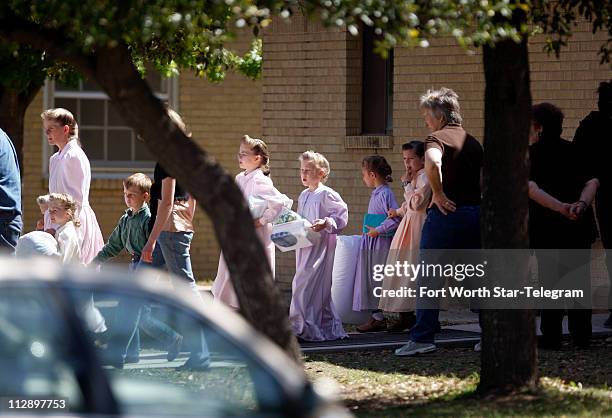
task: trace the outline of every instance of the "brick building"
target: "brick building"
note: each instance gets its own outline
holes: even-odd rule
[[[481,52],[468,53],[456,46],[452,39],[436,39],[425,49],[396,48],[392,61],[381,62],[363,49],[371,40],[368,35],[355,37],[340,29],[325,29],[320,24],[295,16],[289,24],[275,19],[264,35],[264,67],[262,80],[254,81],[230,74],[222,84],[214,85],[188,74],[181,75],[178,80],[159,82],[159,94],[178,109],[193,132],[194,139],[210,152],[230,172],[237,173],[236,154],[240,137],[245,133],[263,137],[271,148],[272,177],[278,189],[296,200],[302,188],[298,175],[298,156],[304,150],[313,149],[326,155],[331,163],[332,173],[328,184],[339,192],[349,205],[350,219],[346,234],[357,233],[371,192],[363,186],[360,177],[360,161],[364,156],[378,152],[389,159],[398,180],[402,170],[400,150],[404,141],[424,138],[427,132],[418,109],[418,96],[428,88],[446,86],[459,93],[466,130],[482,140],[484,124],[484,80]],[[101,93],[87,90],[86,84],[77,91],[66,91],[49,84],[28,109],[25,126],[24,203],[26,231],[32,229],[38,215],[34,197],[46,191],[48,150],[43,137],[39,115],[42,109],[63,104],[76,106],[85,149],[92,161],[93,176],[90,199],[105,236],[109,234],[124,209],[120,178],[134,171],[153,167],[150,159],[128,130],[124,130]],[[598,49],[605,38],[604,34],[592,35],[588,24],[582,23],[575,30],[575,34],[558,59],[543,52],[544,38],[535,36],[529,43],[533,102],[550,101],[565,111],[564,137],[572,138],[579,121],[596,106],[596,88],[600,82],[612,78],[609,66],[599,64]],[[192,252],[195,273],[199,279],[214,278],[219,257],[210,220],[199,210]],[[294,254],[277,252],[277,275],[281,287],[288,290],[293,272]],[[402,198],[398,181],[393,186],[397,197]],[[114,141],[124,137],[123,148]],[[246,38],[237,43],[247,49]]]

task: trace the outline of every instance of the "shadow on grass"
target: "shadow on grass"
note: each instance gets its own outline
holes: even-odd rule
[[[437,376],[446,375],[465,378],[480,372],[480,355],[469,348],[447,348],[441,347],[436,352],[412,357],[397,357],[390,350],[376,351],[351,351],[326,354],[311,354],[305,357],[306,361],[319,361],[331,363],[345,368],[384,373],[395,373],[414,374],[424,376]],[[563,344],[562,351],[538,351],[538,361],[540,376],[563,379],[563,381],[581,383],[585,386],[598,387],[612,387],[612,342],[607,342],[602,339],[594,340],[590,348],[584,349],[577,349],[567,342]]]
[[[306,371],[311,377],[322,376],[332,377],[340,384],[344,401],[358,416],[371,417],[434,416],[559,416],[612,415],[612,343],[597,339],[591,348],[584,350],[577,350],[566,344],[561,351],[545,351],[539,353],[539,373],[542,378],[542,389],[535,393],[485,399],[475,396],[475,390],[479,380],[480,356],[469,348],[441,348],[435,353],[409,358],[395,357],[392,351],[349,352],[309,355],[305,363]]]
[[[453,397],[441,398],[412,405],[391,407],[383,409],[372,409],[364,410],[358,406],[352,408],[354,413],[359,417],[395,418],[410,417],[514,417],[587,416],[612,416],[612,399],[609,394],[601,393],[604,391],[585,391],[581,393],[568,393],[562,390],[548,387],[529,394],[516,394],[511,396],[482,398],[475,395],[472,390]]]

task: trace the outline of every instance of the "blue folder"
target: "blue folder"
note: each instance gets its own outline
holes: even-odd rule
[[[380,226],[387,218],[387,215],[383,214],[365,214],[363,224],[363,233],[365,234],[369,232],[368,228],[365,226],[376,227]],[[387,237],[393,237],[395,229],[381,234],[378,236]]]

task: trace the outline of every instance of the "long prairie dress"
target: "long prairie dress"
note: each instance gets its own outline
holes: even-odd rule
[[[359,250],[353,296],[353,311],[376,310],[379,305],[379,298],[375,296],[375,288],[381,286],[381,283],[374,280],[373,275],[373,271],[374,265],[385,265],[390,247],[393,238],[380,235],[375,238],[371,238],[364,233],[361,237],[360,249]],[[398,209],[398,204],[391,189],[386,183],[376,188],[372,193],[368,208],[368,214],[382,214],[386,215],[391,208]],[[395,230],[400,222],[399,218],[388,218],[375,229],[381,234],[385,234],[390,233]]]
[[[57,229],[55,234],[62,264],[80,264],[81,258],[78,229],[71,220]],[[101,333],[107,330],[104,318],[99,310],[95,307],[93,296],[90,292],[86,294],[76,294],[77,304],[77,312],[83,320],[88,330],[94,333]]]
[[[77,139],[71,139],[62,150],[55,153],[50,157],[49,166],[49,193],[66,193],[72,196],[77,204],[77,216],[81,224],[79,228],[76,228],[79,239],[81,259],[82,263],[89,264],[104,246],[104,240],[94,212],[89,203],[89,196],[91,177],[91,170],[89,161],[83,150],[78,144]],[[45,229],[52,228],[57,230],[58,226],[52,224],[47,211],[45,215]]]
[[[395,265],[397,261],[401,263],[418,264],[419,248],[422,230],[426,217],[426,210],[430,202],[432,193],[427,177],[423,169],[421,169],[414,180],[405,186],[404,195],[405,200],[397,211],[402,218],[400,223],[391,243],[387,261],[387,265]],[[416,298],[381,297],[379,308],[389,312],[408,312],[416,309]],[[388,276],[383,279],[383,290],[398,290],[403,287],[409,287],[414,286],[416,282],[407,277]]]
[[[306,189],[300,195],[298,202],[298,213],[312,223],[318,219],[326,220],[327,227],[320,231],[320,240],[312,246],[296,250],[296,272],[292,285],[292,298],[290,308],[290,320],[293,332],[299,337],[305,340],[314,341],[336,340],[347,336],[343,328],[341,320],[334,307],[331,296],[332,274],[337,234],[348,224],[348,207],[337,192],[322,184],[315,190]]]
[[[272,222],[280,213],[283,208],[283,198],[280,192],[275,188],[271,179],[267,176],[259,168],[247,174],[244,172],[239,173],[235,179],[245,198],[248,200],[249,196],[257,196],[262,198],[267,201],[267,208],[260,219],[265,225],[256,230],[257,235],[265,249],[268,262],[271,268],[273,277],[275,270],[275,245],[271,240]],[[218,271],[211,290],[216,302],[222,302],[235,309],[239,308],[238,300],[231,282],[230,275],[222,252],[221,253],[218,266]]]

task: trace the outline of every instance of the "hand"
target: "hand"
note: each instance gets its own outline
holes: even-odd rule
[[[43,219],[39,219],[36,224],[36,230],[41,231],[45,230],[44,229],[44,221]]]
[[[388,218],[392,218],[399,217],[399,214],[398,214],[396,209],[391,208],[388,212]]]
[[[327,227],[327,221],[323,219],[318,219],[314,221],[311,227],[311,229],[315,232],[319,232]]]
[[[456,209],[456,204],[452,201],[446,197],[446,196],[443,192],[437,195],[435,193],[432,197],[432,201],[430,207],[436,205],[441,212],[446,215],[450,212],[454,212]]]
[[[261,218],[259,218],[254,220],[254,225],[256,229],[259,228],[263,227],[266,224],[262,223]]]
[[[573,220],[575,220],[579,217],[575,214],[574,214],[572,210],[573,206],[569,204],[565,203],[562,203],[561,207],[558,211],[564,216],[568,219]]]
[[[368,231],[366,235],[372,238],[375,238],[379,236],[379,232],[377,231],[375,227],[366,226],[369,232]]]
[[[406,173],[406,180],[410,181],[411,182],[413,180],[414,174],[412,169],[411,168],[407,168]]]
[[[588,207],[586,203],[583,201],[577,201],[571,205],[570,212],[577,218],[583,215],[585,211],[586,211]]]
[[[148,263],[152,263],[152,255],[155,248],[156,242],[157,241],[148,241],[146,245],[143,248],[141,254],[141,260],[144,262]]]

